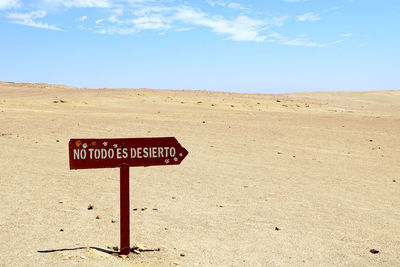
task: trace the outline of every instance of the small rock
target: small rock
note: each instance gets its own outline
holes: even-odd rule
[[[370,253],[374,254],[378,254],[380,252],[378,250],[374,249],[370,249]]]
[[[176,199],[177,198],[173,196],[172,199]]]
[[[90,204],[88,207],[88,210],[93,210],[94,206]]]
[[[60,142],[60,140],[56,140],[56,142]]]
[[[158,208],[154,208],[151,210],[155,211],[158,211]]]
[[[180,254],[181,257],[185,257],[185,254],[183,253]]]
[[[136,254],[140,254],[140,251],[139,250],[133,249],[132,252]]]
[[[62,232],[65,230],[63,229],[58,230],[61,232]]]
[[[278,98],[276,101],[277,102],[281,102]]]
[[[180,264],[179,262],[173,262],[173,264],[177,265],[181,265]]]
[[[117,221],[112,219],[111,221],[112,223],[116,223]]]
[[[276,228],[275,226],[275,230],[278,231],[281,229],[277,227]]]
[[[144,211],[148,209],[145,207],[140,209],[142,210],[140,211]]]
[[[137,208],[133,208],[133,211],[137,211],[138,209]]]
[[[86,257],[84,256],[80,256],[81,259],[86,259]]]
[[[28,257],[29,257],[33,256],[30,254],[25,255]]]
[[[393,181],[394,182],[396,182],[395,178]]]
[[[203,122],[203,124],[207,122],[203,121],[202,124]]]
[[[282,154],[282,152],[280,151],[278,151],[277,154]]]
[[[100,216],[96,216],[96,219],[100,219]]]
[[[64,201],[59,201],[60,204],[64,203],[62,202]]]

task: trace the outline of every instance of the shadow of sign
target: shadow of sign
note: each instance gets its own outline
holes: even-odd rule
[[[85,247],[67,248],[58,249],[46,250],[39,250],[36,252],[41,253],[50,253],[66,251],[71,251],[85,249],[94,249],[101,252],[108,254],[114,254],[119,253],[117,251],[113,251],[97,247],[90,246],[92,247]]]

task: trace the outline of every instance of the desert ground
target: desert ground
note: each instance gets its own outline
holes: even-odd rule
[[[348,92],[319,92],[275,95],[247,94],[183,90],[118,89],[86,89],[44,84],[24,84],[1,82],[0,87],[0,266],[300,266],[400,266],[400,91]],[[112,248],[119,245],[119,169],[69,170],[68,143],[71,138],[165,137],[174,136],[190,153],[179,166],[144,167],[130,168],[131,230],[131,244],[160,251],[145,251],[120,257]]]

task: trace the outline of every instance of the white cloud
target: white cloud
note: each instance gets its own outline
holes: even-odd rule
[[[148,29],[159,30],[163,29],[165,30],[171,28],[171,27],[166,19],[161,15],[151,15],[149,16],[145,16],[137,18],[132,20],[132,22],[136,30],[144,30]]]
[[[76,8],[94,7],[103,8],[107,8],[112,6],[112,2],[109,0],[44,0],[48,3],[52,5],[62,5],[69,8],[73,7]]]
[[[125,35],[147,30],[156,31],[157,34],[164,34],[168,31],[184,32],[201,27],[206,28],[215,33],[231,40],[240,41],[272,42],[286,45],[316,47],[324,45],[311,41],[305,36],[289,37],[273,32],[274,28],[282,26],[288,17],[284,16],[270,17],[260,17],[262,13],[253,11],[234,0],[207,0],[211,6],[217,6],[225,8],[229,12],[219,13],[220,9],[212,9],[208,12],[189,5],[173,5],[174,1],[167,0],[163,1],[149,0],[41,0],[48,4],[50,11],[52,6],[62,6],[68,8],[101,8],[101,14],[106,14],[102,17],[90,20],[85,16],[80,16],[76,21],[85,22],[85,27],[79,25],[81,29],[90,30],[103,34],[118,34]],[[34,11],[27,13],[14,13],[7,16],[12,22],[29,26],[57,30],[61,30],[57,27],[40,21],[46,16],[46,11]],[[297,21],[315,21],[321,18],[316,14],[309,12],[297,17]],[[281,0],[288,2],[302,2],[308,0]],[[6,0],[11,1],[17,2],[17,0]],[[4,0],[0,0],[1,4]]]
[[[83,16],[79,18],[76,20],[82,22],[88,19],[88,17],[87,16]]]
[[[41,22],[35,20],[44,18],[46,15],[46,11],[40,10],[38,11],[34,11],[27,13],[12,13],[7,16],[10,19],[12,19],[12,22],[18,24],[34,27],[48,29],[55,30],[59,30],[61,29],[53,25],[49,25],[46,23]]]
[[[323,44],[319,44],[313,41],[310,41],[306,35],[298,35],[296,38],[292,39],[284,35],[274,32],[273,32],[267,35],[267,42],[282,44],[290,46],[294,46],[313,47],[324,47],[327,45]]]
[[[0,9],[9,9],[21,7],[20,6],[19,0],[0,0]]]
[[[180,7],[174,15],[174,19],[189,24],[207,27],[211,29],[214,33],[228,35],[230,40],[243,41],[263,41],[266,37],[260,34],[264,28],[266,24],[264,21],[253,19],[249,17],[245,16],[238,16],[237,18],[229,20],[221,16],[210,16],[203,12],[197,10],[190,7]]]
[[[342,37],[350,37],[354,34],[350,33],[345,33],[347,34],[343,34]]]
[[[316,21],[320,20],[320,17],[316,14],[312,13],[314,12],[309,12],[307,13],[306,13],[297,17],[297,20],[300,21]]]
[[[226,7],[230,9],[235,9],[245,11],[250,11],[250,9],[246,7],[239,3],[235,2],[219,0],[214,1],[212,0],[207,0],[207,1],[211,6],[216,7],[214,6],[219,6]]]

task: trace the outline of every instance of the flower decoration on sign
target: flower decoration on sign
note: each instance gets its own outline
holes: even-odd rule
[[[75,141],[75,145],[78,147],[80,147],[82,143],[80,142],[82,141],[79,140]]]
[[[174,161],[177,162],[178,160],[178,158],[176,157],[174,157]]]
[[[91,146],[96,146],[97,142],[96,144],[96,141],[92,141],[91,144]]]
[[[116,148],[119,146],[116,144],[114,144],[113,147]]]
[[[108,144],[108,142],[103,142],[103,146],[107,146]]]
[[[84,148],[87,148],[88,145],[85,143],[81,146]]]
[[[168,159],[166,159],[165,162],[167,164],[171,161]]]
[[[184,154],[180,153],[179,156],[182,157],[183,155]]]

